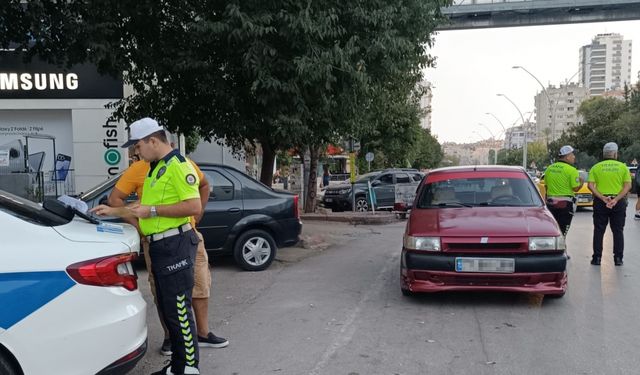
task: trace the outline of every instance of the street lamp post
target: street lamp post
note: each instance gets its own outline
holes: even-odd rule
[[[491,115],[501,126],[504,132],[506,133],[506,129],[505,127],[499,118],[492,113],[491,112],[487,112],[486,115]]]
[[[520,115],[522,122],[523,130],[524,134],[523,151],[523,167],[526,171],[527,165],[527,131],[525,122],[524,117],[522,113],[516,104],[509,98],[505,95],[500,93],[496,95],[499,96],[503,97],[511,103],[517,110]]]
[[[492,138],[492,145],[495,144],[496,138],[494,134],[488,127],[481,123],[479,123],[477,124],[485,128],[490,134]],[[494,150],[494,165],[497,165],[497,150]],[[493,148],[489,146],[489,150],[493,150]],[[479,134],[475,130],[474,133]]]
[[[478,123],[478,125],[484,127],[490,134],[495,141],[496,138],[494,134],[491,130],[490,128],[489,128],[485,125],[481,123]]]
[[[549,109],[551,112],[551,127],[552,135],[551,139],[554,140],[555,138],[555,105],[544,85],[542,83],[538,78],[525,68],[522,66],[513,66],[512,69],[522,69],[533,78],[534,78],[541,87],[543,92],[547,99],[549,104]]]

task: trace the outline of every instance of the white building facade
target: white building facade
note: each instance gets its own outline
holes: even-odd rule
[[[521,125],[517,126],[514,126],[506,129],[504,145],[504,149],[518,149],[523,147],[525,138],[525,128]],[[526,133],[526,139],[529,144],[537,138],[536,133],[536,123],[527,122]]]
[[[552,141],[558,138],[571,127],[582,122],[578,114],[578,110],[581,103],[589,97],[588,89],[580,84],[574,83],[562,84],[558,87],[552,86],[548,86],[545,91],[539,92],[535,97],[536,127],[535,131],[538,139]]]
[[[622,35],[614,33],[608,33],[606,34],[599,34],[594,37],[591,44],[581,47],[580,52],[580,83],[588,89],[591,96],[601,96],[605,91],[620,89],[626,84],[631,84],[631,72],[632,40],[624,40]]]
[[[431,104],[433,95],[432,92],[432,84],[428,81],[424,80],[419,83],[420,89],[424,91],[423,95],[420,98],[420,108],[422,111],[422,116],[420,119],[420,126],[424,129],[431,130],[431,114],[432,108]]]
[[[87,64],[77,65],[67,69],[48,64],[35,58],[30,63],[25,63],[20,53],[6,51],[0,53],[0,188],[21,196],[40,200],[48,196],[57,196],[63,194],[78,194],[109,178],[115,177],[129,166],[129,151],[120,147],[128,137],[125,122],[114,120],[113,111],[109,106],[130,93],[130,88],[124,86],[121,79],[99,74],[94,66]],[[232,154],[230,148],[202,141],[193,154],[194,161],[228,164],[244,172],[245,164],[243,157]]]
[[[23,190],[28,188],[27,174],[34,176],[41,174],[38,180],[40,196],[78,193],[109,177],[116,176],[128,166],[128,152],[119,147],[127,137],[125,124],[112,118],[113,110],[105,107],[123,97],[123,84],[120,79],[98,74],[94,66],[85,64],[65,69],[50,65],[35,58],[29,63],[24,62],[19,52],[0,52],[0,154],[8,152],[10,157],[0,164],[0,188],[13,188],[15,193],[21,194]]]

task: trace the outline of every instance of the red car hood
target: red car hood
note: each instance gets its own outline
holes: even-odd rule
[[[407,234],[414,236],[467,237],[487,236],[496,237],[545,236],[560,236],[560,230],[550,212],[543,207],[462,207],[455,208],[418,209],[412,210],[407,227]]]

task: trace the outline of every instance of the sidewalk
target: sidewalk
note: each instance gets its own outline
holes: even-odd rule
[[[314,255],[318,254],[336,245],[342,245],[354,240],[366,238],[373,233],[377,233],[376,226],[354,225],[338,222],[306,221],[303,225],[303,229],[300,238],[300,242],[294,246],[278,249],[276,260],[285,263],[295,263]]]

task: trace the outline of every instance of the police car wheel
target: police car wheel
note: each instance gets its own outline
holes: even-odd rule
[[[234,257],[238,265],[243,269],[249,271],[261,271],[269,267],[275,257],[277,248],[275,242],[269,233],[260,229],[252,229],[241,234],[236,241],[234,249]]]
[[[16,369],[18,364],[14,364],[14,361],[10,360],[6,354],[2,352],[1,348],[0,351],[0,374],[7,375],[15,375],[22,374],[22,372]]]

